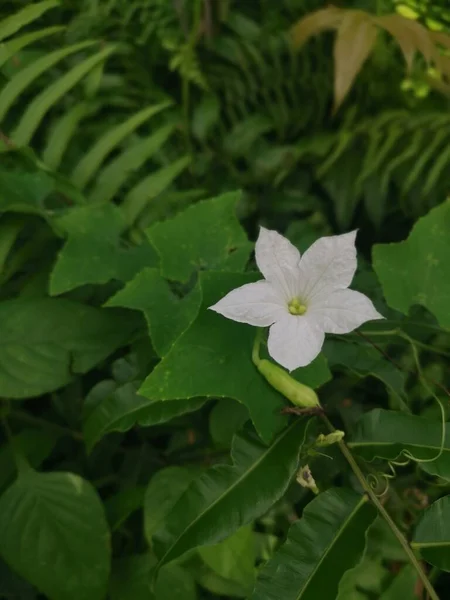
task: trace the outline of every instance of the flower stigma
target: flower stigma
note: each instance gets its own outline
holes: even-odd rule
[[[298,298],[295,298],[289,302],[288,307],[290,314],[295,315],[302,315],[306,313],[307,307],[303,304],[302,304]]]

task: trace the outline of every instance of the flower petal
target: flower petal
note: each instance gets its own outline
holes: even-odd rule
[[[341,235],[323,237],[314,242],[303,255],[299,267],[299,272],[300,289],[296,292],[307,302],[325,291],[329,293],[338,289],[345,289],[350,285],[357,267],[355,240],[357,231]]]
[[[300,259],[300,252],[284,237],[275,231],[266,229],[261,227],[260,232],[255,249],[256,261],[259,269],[266,279],[269,282],[278,290],[283,293],[284,298],[289,301],[294,297],[298,286],[297,282],[298,278],[298,267]]]
[[[257,282],[244,285],[231,291],[218,302],[208,308],[232,320],[249,324],[254,326],[265,327],[270,325],[288,313],[287,305],[279,293],[267,282],[263,280]]]
[[[295,316],[288,314],[275,323],[270,329],[268,341],[268,350],[271,357],[277,362],[290,371],[302,366],[306,366],[314,360],[321,350],[324,340],[324,334],[320,327],[314,321],[305,316]]]
[[[311,304],[308,309],[308,315],[312,319],[327,333],[342,334],[351,332],[362,324],[367,321],[385,318],[381,314],[377,312],[371,300],[362,293],[348,289],[336,291],[327,296],[324,295]]]

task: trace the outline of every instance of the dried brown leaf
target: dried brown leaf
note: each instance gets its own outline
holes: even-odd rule
[[[328,7],[314,12],[301,19],[292,29],[291,31],[293,43],[295,47],[301,47],[309,38],[329,29],[334,29],[338,27],[343,15],[345,11],[333,6]]]
[[[335,74],[334,89],[334,110],[336,111],[342,103],[350,89],[355,79],[371,52],[375,43],[378,33],[378,29],[374,24],[371,16],[363,11],[352,10],[345,12],[337,32],[334,48]]]
[[[396,14],[393,14],[375,18],[374,20],[377,24],[388,32],[397,42],[402,52],[407,64],[408,71],[412,70],[412,67],[414,56],[417,50],[415,42],[415,38],[408,29],[404,27],[403,18]]]
[[[428,29],[419,23],[400,15],[390,15],[378,18],[378,23],[389,31],[385,25],[387,18],[390,18],[390,27],[395,22],[396,33],[392,33],[402,49],[402,43],[406,42],[403,40],[409,40],[408,44],[412,44],[416,51],[422,54],[428,64],[439,62],[439,54]]]
[[[437,31],[432,31],[431,33],[430,31],[430,36],[433,41],[438,44],[449,50],[450,50],[450,35],[447,34],[443,32]]]

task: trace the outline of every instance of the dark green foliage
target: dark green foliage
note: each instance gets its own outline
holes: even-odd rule
[[[301,414],[259,374],[251,357],[256,328],[226,319],[207,309],[230,290],[263,277],[255,267],[254,244],[260,225],[282,232],[303,253],[319,237],[358,229],[358,271],[352,286],[372,299],[384,318],[345,336],[328,335],[320,356],[290,375],[316,391],[328,418],[338,427],[369,484],[418,555],[441,598],[449,597],[449,442],[447,428],[450,348],[448,175],[450,164],[449,82],[416,57],[410,74],[392,38],[381,34],[339,111],[333,112],[333,32],[313,37],[300,51],[293,48],[289,31],[300,19],[325,6],[320,0],[41,0],[7,0],[0,5],[0,600],[212,600],[222,598],[341,600],[418,600],[422,591],[417,569],[411,564],[335,444],[326,446],[317,435],[330,433],[320,412]],[[444,33],[450,31],[450,15],[446,1],[404,1],[420,22]],[[396,10],[397,1],[348,0],[339,7],[384,15]],[[450,43],[442,38],[441,53],[449,60]],[[260,354],[269,357],[264,340]]]

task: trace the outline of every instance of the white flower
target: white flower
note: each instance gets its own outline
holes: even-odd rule
[[[276,232],[261,227],[255,250],[257,266],[266,279],[242,286],[230,292],[210,309],[232,320],[260,327],[270,326],[268,349],[270,356],[289,371],[310,364],[319,353],[324,342],[325,333],[342,334],[349,333],[367,321],[384,318],[376,310],[370,300],[361,293],[348,289],[357,267],[355,242],[356,231],[341,235],[319,238],[301,257],[299,251],[285,238]]]

